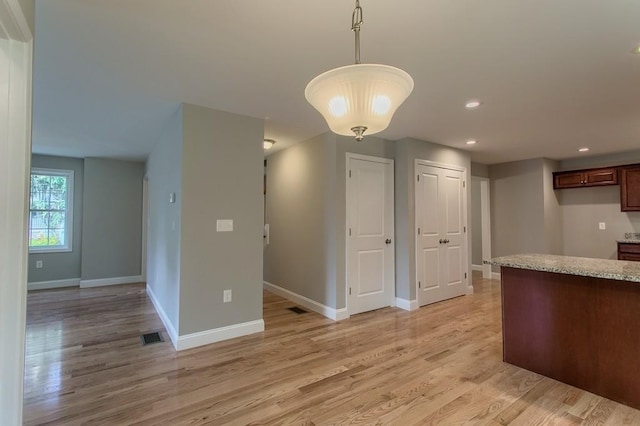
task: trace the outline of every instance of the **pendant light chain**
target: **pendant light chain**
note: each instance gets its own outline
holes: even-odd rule
[[[356,6],[352,14],[352,30],[355,34],[355,64],[361,64],[360,55],[360,27],[363,22],[363,14],[362,9],[360,6],[359,0],[356,0]]]

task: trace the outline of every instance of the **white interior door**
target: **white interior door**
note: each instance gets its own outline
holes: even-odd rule
[[[358,156],[352,154],[347,157],[347,275],[347,306],[350,315],[394,305],[395,293],[394,222],[393,161],[381,158]]]
[[[420,306],[463,295],[466,291],[466,243],[465,192],[464,174],[462,171],[418,164],[416,183],[416,223],[417,227],[416,266],[418,289],[418,301]]]

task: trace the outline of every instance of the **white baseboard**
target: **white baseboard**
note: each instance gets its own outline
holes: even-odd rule
[[[35,282],[31,282],[27,284],[27,288],[29,291],[34,290],[39,290],[60,288],[69,287],[78,287],[81,281],[80,278],[75,278],[71,279],[58,280]]]
[[[473,271],[482,271],[482,265],[478,265],[472,264],[471,267]]]
[[[339,321],[350,317],[346,308],[336,309],[327,306],[306,297],[290,291],[274,284],[264,281],[263,283],[264,289],[282,297],[331,319]]]
[[[147,294],[149,298],[153,304],[156,311],[161,320],[162,321],[174,347],[177,351],[177,334],[176,330],[171,322],[168,317],[166,313],[153,292],[152,288],[147,284],[146,289]]]
[[[491,277],[491,279],[496,279],[500,280],[501,278],[501,274],[496,272],[492,272]]]
[[[104,286],[125,284],[138,283],[143,282],[142,275],[136,276],[117,277],[99,279],[85,280],[80,280],[80,288],[86,288]]]
[[[414,299],[415,300],[409,300],[400,298],[396,298],[396,307],[409,311],[413,311],[418,309],[419,308],[418,301]]]
[[[253,321],[237,324],[185,335],[178,337],[176,350],[179,351],[210,344],[230,339],[264,331],[264,321],[262,319]]]

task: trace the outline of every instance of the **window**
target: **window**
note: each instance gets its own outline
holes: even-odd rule
[[[49,252],[72,251],[72,238],[73,186],[73,171],[67,170],[37,169],[33,168],[31,175],[29,234],[29,246],[30,252]]]

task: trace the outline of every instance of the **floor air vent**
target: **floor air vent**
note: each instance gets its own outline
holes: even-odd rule
[[[165,342],[160,332],[151,332],[153,333],[148,333],[141,336],[141,342],[142,346],[155,343]]]
[[[297,314],[304,314],[309,312],[303,309],[298,307],[290,307],[289,310]]]

